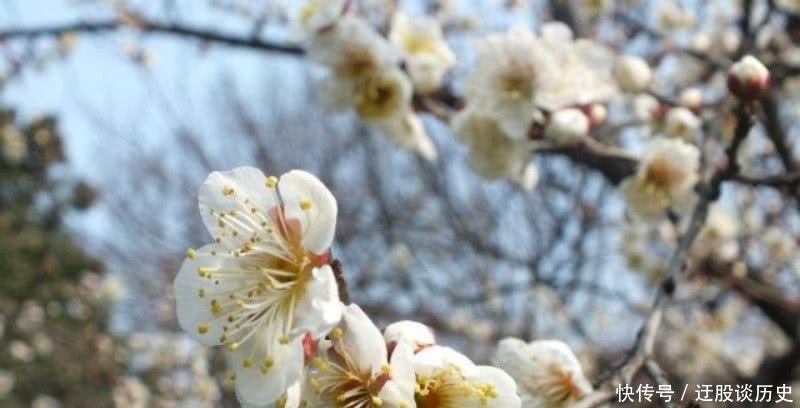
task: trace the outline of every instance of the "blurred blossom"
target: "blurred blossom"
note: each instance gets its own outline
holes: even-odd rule
[[[8,348],[8,352],[12,358],[21,362],[26,363],[33,361],[35,355],[33,349],[26,343],[20,340],[14,340],[9,343]]]
[[[652,81],[653,77],[653,73],[648,63],[642,58],[634,56],[622,56],[617,59],[614,70],[618,84],[623,91],[630,92],[641,92],[647,89]]]
[[[703,100],[703,96],[702,92],[699,88],[695,87],[686,88],[680,92],[678,99],[680,105],[689,109],[698,109],[701,107]]]
[[[652,218],[664,215],[665,211],[671,207],[677,210],[685,210],[694,198],[693,186],[699,180],[700,152],[695,146],[678,139],[665,139],[661,138],[651,141],[640,161],[636,174],[628,178],[621,184],[620,188],[627,199],[628,209],[632,214],[645,218]]]
[[[572,108],[555,111],[551,116],[545,129],[545,137],[551,140],[557,145],[572,145],[580,143],[588,134],[590,125],[589,119],[581,110]]]
[[[0,129],[0,134],[2,145],[2,151],[4,159],[12,163],[16,163],[22,160],[28,153],[27,139],[25,135],[18,130],[14,125],[9,123],[4,125]]]
[[[633,101],[633,110],[636,117],[640,120],[647,122],[654,120],[660,106],[660,102],[653,96],[648,94],[642,94],[636,96]]]
[[[408,269],[413,261],[413,256],[409,248],[405,243],[400,242],[395,244],[391,247],[390,254],[390,258],[393,265],[397,268],[404,270]]]
[[[422,93],[428,93],[437,90],[440,86],[444,76],[456,63],[456,56],[445,41],[440,24],[437,19],[427,16],[418,16],[410,17],[398,10],[393,16],[389,39],[403,51],[405,55],[406,66],[416,91]]]
[[[538,171],[532,161],[532,156],[534,145],[532,141],[525,139],[514,139],[507,136],[498,125],[496,120],[466,108],[457,114],[453,119],[451,124],[453,132],[469,149],[469,162],[474,172],[487,179],[508,178],[527,190],[532,190],[538,182]]]
[[[38,355],[42,357],[48,357],[52,352],[54,348],[54,344],[50,337],[45,334],[41,333],[37,333],[33,336],[32,343],[33,347]]]
[[[150,392],[147,386],[140,380],[136,377],[122,377],[118,385],[113,388],[112,397],[116,408],[136,408],[148,406],[150,399]]]
[[[554,340],[542,340],[526,343],[516,338],[506,338],[499,341],[494,360],[497,365],[508,372],[517,382],[518,390],[524,407],[557,408],[570,406],[592,390],[592,385],[584,376],[583,371],[579,362],[568,345],[560,341]]]
[[[688,109],[684,107],[674,107],[666,113],[664,128],[664,134],[667,136],[685,140],[690,142],[694,140],[700,130],[703,121]]]
[[[308,0],[303,2],[297,1],[292,1],[288,3],[294,6],[298,6],[296,10],[290,10],[293,25],[300,33],[301,39],[310,38],[321,30],[328,28],[336,22],[345,12],[351,0]]]
[[[6,397],[13,389],[15,380],[14,375],[12,372],[0,369],[0,401]]]
[[[49,395],[41,395],[36,397],[31,404],[31,408],[59,408],[63,406],[60,401],[54,397]]]

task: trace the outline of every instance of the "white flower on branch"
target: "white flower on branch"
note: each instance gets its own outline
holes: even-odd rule
[[[389,39],[403,51],[406,57],[406,67],[415,89],[418,93],[429,93],[440,88],[444,76],[456,63],[456,57],[444,39],[441,27],[437,19],[426,16],[416,16],[412,19],[402,12],[396,12],[393,18]]]
[[[412,363],[412,351],[408,343],[402,341],[395,346],[390,355],[380,331],[363,311],[355,303],[345,307],[340,325],[332,330],[327,339],[320,342],[319,353],[313,360],[308,374],[304,391],[305,406],[312,408],[350,407],[367,408],[414,408],[414,375]]]
[[[689,254],[696,259],[704,259],[709,257],[724,262],[733,262],[739,254],[739,245],[736,239],[739,225],[737,219],[719,205],[712,205],[709,210],[708,216],[704,225],[697,237],[694,244],[690,249]]]
[[[512,139],[524,139],[537,112],[537,95],[541,89],[557,81],[558,68],[552,57],[544,48],[540,47],[533,33],[523,28],[515,28],[505,34],[490,34],[478,44],[477,59],[474,69],[465,80],[465,93],[469,106],[478,113],[496,119],[501,129]]]
[[[435,345],[418,351],[413,358],[416,377],[416,407],[421,408],[467,408],[471,407],[492,408],[517,408],[521,406],[520,398],[517,394],[517,386],[509,374],[499,368],[490,366],[477,366],[470,359],[451,348]]]
[[[307,0],[291,14],[293,21],[295,27],[299,28],[304,37],[311,37],[323,30],[328,29],[337,22],[347,10],[351,0]],[[290,3],[296,4],[294,1]]]
[[[498,343],[498,347],[495,357],[495,363],[507,372],[516,380],[523,407],[528,408],[555,408],[568,407],[591,391],[592,387],[584,375],[580,364],[568,345],[560,341],[554,340],[541,340],[528,343],[516,338],[505,338]]]
[[[470,154],[470,165],[479,175],[487,179],[508,178],[517,183],[526,190],[532,190],[538,182],[538,171],[531,159],[535,144],[529,139],[513,139],[508,137],[499,126],[496,120],[468,109],[455,115],[452,121],[452,130],[459,139],[468,146]]]
[[[611,76],[612,54],[608,49],[588,40],[574,40],[572,32],[566,25],[559,23],[548,23],[543,26],[539,38],[525,28],[515,28],[505,34],[495,34],[487,36],[478,46],[477,62],[474,69],[465,80],[465,93],[468,105],[477,112],[494,118],[505,133],[513,139],[522,139],[526,137],[533,121],[539,113],[539,108],[551,110],[603,101],[613,96],[616,90]]]
[[[367,22],[357,17],[350,15],[345,15],[331,28],[316,35],[308,48],[307,53],[309,58],[329,68],[336,80],[346,80],[355,81],[363,76],[390,68],[399,66],[400,56],[398,51],[389,41],[384,38]]]
[[[279,177],[266,177],[258,168],[240,167],[230,171],[211,173],[199,191],[199,208],[206,228],[214,238],[214,242],[196,250],[190,249],[174,283],[178,320],[182,328],[206,345],[225,345],[232,355],[237,395],[243,403],[263,404],[286,390],[300,378],[304,363],[304,344],[326,335],[341,319],[341,307],[333,271],[327,263],[336,223],[337,203],[328,189],[314,175],[295,169]]]
[[[699,178],[700,151],[695,146],[678,139],[671,139],[659,138],[649,144],[645,153],[641,159],[636,174],[624,180],[620,187],[627,200],[628,208],[633,214],[646,218],[653,218],[661,215],[670,207],[677,208],[679,203],[685,205],[694,197],[693,187]]]
[[[666,113],[664,125],[664,132],[666,136],[672,137],[691,142],[700,130],[703,121],[690,110],[684,107],[673,107]]]

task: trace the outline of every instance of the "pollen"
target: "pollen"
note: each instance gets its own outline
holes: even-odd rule
[[[209,329],[209,326],[206,324],[199,324],[197,328],[197,332],[200,334],[204,334],[208,333]]]
[[[186,250],[186,257],[189,259],[194,259],[197,257],[197,253],[194,249],[190,248]]]
[[[274,176],[270,176],[266,178],[265,185],[269,188],[273,188],[277,185],[278,181],[278,179]]]
[[[251,368],[253,366],[253,362],[252,358],[248,358],[250,357],[243,359],[243,367],[247,368]]]
[[[200,298],[204,298],[205,294],[205,289],[203,288],[199,288],[198,291],[198,295]]]
[[[330,333],[330,337],[334,340],[339,340],[343,336],[343,332],[341,328],[337,327],[335,327]]]
[[[240,343],[236,342],[232,342],[234,343],[230,343],[227,347],[229,351],[235,351],[240,348]]]
[[[383,402],[381,398],[373,395],[372,397],[371,395],[371,402],[372,402],[374,406],[382,406]]]
[[[263,361],[260,366],[260,371],[264,374],[266,375],[273,366],[274,364],[274,360],[270,357],[266,357]]]
[[[228,185],[224,187],[222,191],[223,195],[228,196],[230,196],[234,194],[235,192],[234,188]]]
[[[307,199],[301,199],[299,203],[300,208],[304,211],[309,211],[312,206],[312,204],[311,200]]]

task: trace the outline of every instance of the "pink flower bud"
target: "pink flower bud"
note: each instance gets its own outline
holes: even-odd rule
[[[753,56],[747,55],[739,61],[731,66],[728,72],[727,83],[728,88],[731,93],[740,98],[747,99],[756,99],[762,96],[769,88],[770,74],[766,66]]]

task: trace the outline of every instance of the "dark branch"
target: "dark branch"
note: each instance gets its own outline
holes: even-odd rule
[[[278,52],[293,55],[302,55],[304,52],[302,48],[292,45],[282,44],[263,40],[256,38],[245,38],[207,30],[171,23],[159,23],[136,18],[133,23],[123,19],[107,21],[89,22],[82,22],[45,27],[25,28],[18,29],[0,30],[0,41],[5,41],[20,38],[30,39],[45,36],[57,36],[70,33],[101,33],[126,28],[138,29],[143,32],[170,34],[216,43],[265,51]]]

